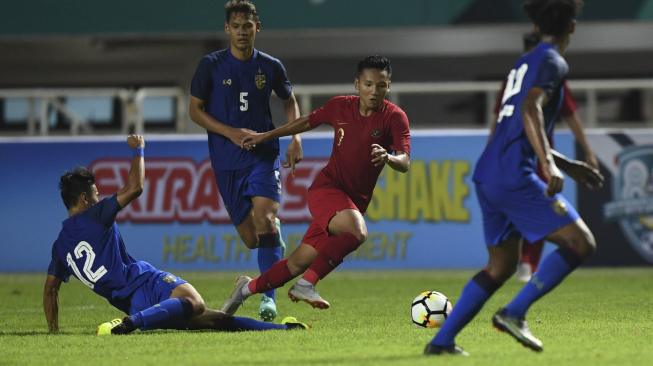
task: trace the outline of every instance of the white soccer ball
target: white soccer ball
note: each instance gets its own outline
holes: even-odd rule
[[[443,294],[436,291],[424,291],[414,299],[411,305],[411,314],[412,322],[417,326],[427,328],[437,328],[441,326],[451,312],[452,308],[452,305],[448,298]]]

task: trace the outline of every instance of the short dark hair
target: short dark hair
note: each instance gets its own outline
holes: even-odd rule
[[[378,69],[382,71],[384,70],[387,71],[389,77],[392,73],[392,68],[389,60],[385,57],[377,55],[372,55],[366,57],[358,63],[357,70],[357,76],[360,76],[364,69]]]
[[[523,34],[523,43],[524,51],[527,51],[533,48],[541,41],[541,37],[539,33],[532,31],[534,32],[530,32]]]
[[[259,19],[256,7],[253,3],[247,0],[229,0],[225,5],[225,19],[227,23],[229,22],[232,14],[238,13],[242,13],[249,17],[250,16],[255,20],[253,21],[259,22]]]
[[[552,35],[557,37],[562,36],[568,31],[583,5],[583,0],[526,0],[524,4],[524,10],[533,23],[539,27],[540,34],[545,35]]]
[[[78,202],[79,198],[82,193],[91,194],[91,188],[94,183],[95,185],[95,176],[88,168],[79,166],[70,171],[65,172],[60,178],[59,187],[62,199],[67,209],[75,206]]]

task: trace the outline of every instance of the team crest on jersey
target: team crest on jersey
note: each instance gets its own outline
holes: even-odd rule
[[[560,216],[566,215],[568,211],[567,205],[563,201],[559,200],[557,200],[553,202],[552,207],[555,213]]]
[[[653,264],[653,145],[640,145],[623,149],[616,157],[619,167],[617,173],[613,174],[613,201],[604,205],[604,215],[606,219],[618,222],[625,236],[635,250],[646,260]]]
[[[265,87],[266,83],[266,78],[265,74],[262,73],[261,69],[258,69],[258,71],[256,75],[255,76],[255,84],[257,88],[257,89],[261,90]]]
[[[377,129],[373,129],[370,134],[371,137],[374,138],[379,138],[382,134],[381,130]]]
[[[169,284],[173,283],[177,281],[177,277],[171,274],[167,274],[163,279],[163,281]]]

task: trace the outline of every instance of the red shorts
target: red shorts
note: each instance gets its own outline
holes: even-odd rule
[[[339,212],[346,209],[350,209],[359,210],[349,196],[344,192],[336,188],[319,188],[308,191],[308,205],[313,218],[312,222],[302,240],[302,243],[308,244],[319,250],[320,246],[322,246],[328,237],[328,226],[331,219]]]

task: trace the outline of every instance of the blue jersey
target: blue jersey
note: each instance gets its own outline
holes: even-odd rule
[[[71,274],[119,309],[127,310],[129,306],[129,298],[135,290],[145,283],[157,270],[148,263],[134,260],[127,252],[122,238],[115,222],[115,217],[120,209],[116,194],[99,202],[80,214],[75,215],[63,221],[62,228],[59,235],[52,248],[52,257],[47,273],[67,282]]]
[[[191,83],[191,95],[205,101],[205,111],[220,122],[236,128],[245,128],[260,132],[266,132],[274,129],[270,107],[270,97],[273,90],[278,97],[285,100],[291,96],[292,88],[284,67],[279,60],[255,49],[250,59],[243,61],[239,60],[232,55],[229,48],[208,54],[202,58]],[[274,161],[279,153],[279,143],[277,138],[262,144],[252,151],[247,151],[234,144],[227,137],[208,132],[209,150],[214,170],[235,170],[245,168],[259,161]]]
[[[568,66],[554,45],[542,42],[531,51],[521,56],[508,76],[495,131],[478,161],[476,165],[473,178],[476,183],[511,188],[521,187],[528,182],[529,176],[536,171],[536,155],[525,133],[522,116],[522,105],[530,88],[542,88],[548,96],[548,102],[543,109],[544,121],[546,134],[550,136],[553,131],[555,119],[559,111],[563,97],[563,90],[562,86],[568,70]]]

